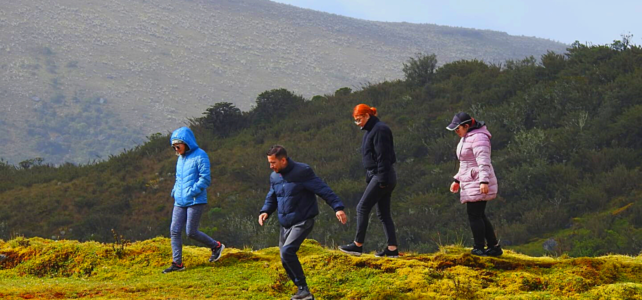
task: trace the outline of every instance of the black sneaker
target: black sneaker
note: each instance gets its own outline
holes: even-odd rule
[[[185,270],[185,268],[184,264],[181,264],[179,265],[174,262],[172,262],[171,266],[163,271],[163,273],[168,273],[176,271],[181,271]]]
[[[363,252],[363,247],[357,246],[354,242],[343,246],[339,246],[339,250],[343,252],[351,255],[360,256]]]
[[[209,257],[209,262],[214,262],[220,259],[221,256],[224,249],[225,249],[225,245],[219,242],[219,246],[215,248],[212,249],[212,254],[210,258]]]
[[[486,251],[483,249],[478,248],[474,248],[471,250],[471,254],[478,256],[487,256]]]
[[[377,252],[375,255],[375,257],[383,257],[394,258],[398,258],[399,256],[398,249],[393,250],[389,250],[386,246],[383,251]]]
[[[297,293],[291,297],[291,300],[312,300],[315,298],[314,297],[309,290],[307,286],[302,286],[298,287]]]
[[[486,249],[485,254],[488,256],[498,257],[502,255],[503,254],[503,250],[502,250],[500,245],[495,245],[497,246],[489,247],[490,248]]]

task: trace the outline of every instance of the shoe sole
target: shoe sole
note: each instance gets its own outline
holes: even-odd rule
[[[225,250],[225,245],[223,244],[221,244],[221,248],[219,254],[216,258],[212,260],[211,258],[209,261],[210,262],[215,262],[219,260],[222,255],[224,248]]]
[[[168,272],[164,271],[161,273],[166,274],[173,272],[178,272],[183,271],[186,269],[184,268],[176,270],[172,271],[166,271]]]
[[[361,256],[362,254],[361,252],[357,252],[342,250],[344,249],[339,249],[341,252],[352,255],[357,256]]]
[[[299,299],[291,298],[291,300],[313,300],[315,299],[313,295],[310,295],[310,296],[303,298]]]
[[[375,255],[375,257],[382,258],[387,258],[385,257],[390,258],[397,258],[400,256],[385,256],[387,255],[379,256]]]

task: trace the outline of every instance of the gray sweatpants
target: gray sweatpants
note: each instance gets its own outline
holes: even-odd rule
[[[304,240],[311,233],[314,223],[314,218],[296,224],[289,228],[281,227],[279,243],[281,261],[289,277],[294,283],[297,286],[307,286],[304,273],[301,265],[296,254]]]

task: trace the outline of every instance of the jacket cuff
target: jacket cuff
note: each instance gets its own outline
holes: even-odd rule
[[[489,182],[480,182],[480,184],[489,184]]]
[[[338,207],[334,209],[335,213],[339,211],[344,211],[345,209],[345,207],[343,206],[339,206],[341,207]]]
[[[455,183],[456,182],[458,185],[460,182],[460,181],[456,179],[453,179]]]

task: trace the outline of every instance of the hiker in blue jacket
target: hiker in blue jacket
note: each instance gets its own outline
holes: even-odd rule
[[[212,253],[209,261],[213,262],[219,259],[225,246],[204,233],[198,230],[200,219],[207,203],[207,189],[211,182],[209,157],[206,152],[198,147],[193,131],[186,127],[181,127],[173,132],[170,139],[171,145],[178,157],[176,168],[176,180],[171,195],[175,200],[170,231],[173,260],[171,266],[162,272],[167,273],[174,271],[183,271],[185,267],[182,262],[182,232],[185,227],[188,237],[204,244],[211,249]]]
[[[316,176],[311,167],[307,164],[296,162],[288,158],[286,149],[279,145],[274,145],[267,153],[267,159],[273,172],[270,177],[270,188],[259,216],[258,221],[261,226],[275,210],[278,214],[278,219],[281,225],[279,245],[280,249],[282,264],[290,278],[298,288],[296,294],[290,299],[314,299],[308,288],[303,270],[296,254],[301,244],[310,233],[314,224],[314,217],[319,214],[319,210],[315,194],[324,199],[333,209],[338,220],[344,225],[348,219],[344,211],[344,205],[337,195],[331,190],[323,180]]]

